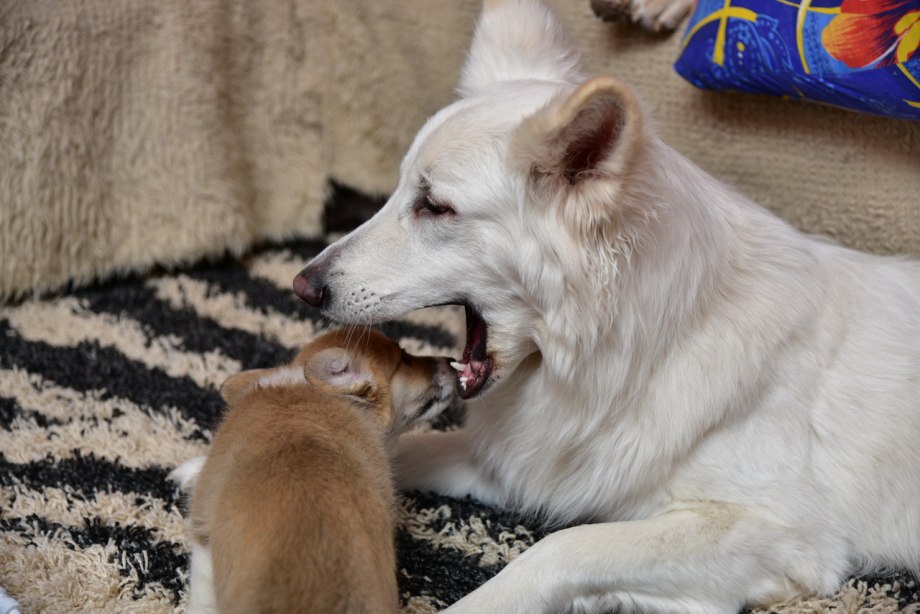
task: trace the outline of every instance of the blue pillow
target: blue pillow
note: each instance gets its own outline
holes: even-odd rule
[[[675,65],[677,72],[697,87],[716,90],[736,90],[812,100],[863,112],[916,120],[920,119],[920,0],[700,0],[687,28],[681,54]]]

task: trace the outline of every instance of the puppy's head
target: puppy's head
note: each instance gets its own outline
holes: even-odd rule
[[[434,419],[455,400],[452,372],[446,358],[412,356],[401,349],[397,343],[376,330],[367,327],[326,333],[307,345],[289,366],[243,372],[231,377],[221,386],[221,394],[232,408],[247,395],[264,388],[293,386],[317,389],[336,396],[378,416],[389,435],[395,435],[417,424]]]
[[[474,397],[515,371],[530,355],[560,356],[559,345],[590,349],[604,323],[594,322],[595,314],[611,312],[611,260],[628,258],[636,228],[652,215],[634,181],[638,161],[649,143],[637,97],[629,87],[611,77],[586,78],[578,54],[552,12],[534,0],[488,1],[479,22],[458,89],[459,99],[432,117],[420,131],[402,163],[399,186],[376,217],[322,253],[294,279],[294,292],[338,321],[368,323],[396,317],[416,308],[447,303],[466,306],[468,335],[458,371],[458,390],[464,398]]]

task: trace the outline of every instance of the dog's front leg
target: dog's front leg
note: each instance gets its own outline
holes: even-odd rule
[[[553,533],[516,558],[498,575],[448,609],[452,613],[497,614],[582,611],[671,612],[736,613],[745,603],[788,599],[802,590],[788,575],[788,563],[807,557],[788,530],[767,522],[737,506],[715,503],[698,503],[645,520],[576,526]]]
[[[464,428],[451,431],[410,432],[400,437],[395,461],[396,481],[399,489],[429,491],[455,497],[471,496],[486,504],[496,504],[500,502],[497,488],[476,463],[471,444]]]

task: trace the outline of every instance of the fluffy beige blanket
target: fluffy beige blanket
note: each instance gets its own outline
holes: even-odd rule
[[[110,275],[245,250],[257,242],[319,233],[326,181],[334,179],[369,192],[386,193],[394,187],[398,162],[424,118],[449,101],[479,7],[477,0],[371,1],[218,0],[6,0],[0,12],[0,299]],[[613,73],[634,84],[652,109],[663,138],[696,162],[806,230],[825,232],[850,245],[875,251],[920,253],[920,124],[872,117],[808,104],[754,96],[702,93],[683,81],[670,68],[680,49],[681,35],[662,38],[596,20],[586,0],[550,0],[584,49],[593,70]]]

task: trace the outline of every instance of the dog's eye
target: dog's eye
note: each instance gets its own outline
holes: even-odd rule
[[[456,211],[448,205],[440,203],[434,201],[429,194],[425,193],[419,195],[414,205],[414,210],[417,215],[444,216],[442,215],[455,215]]]

